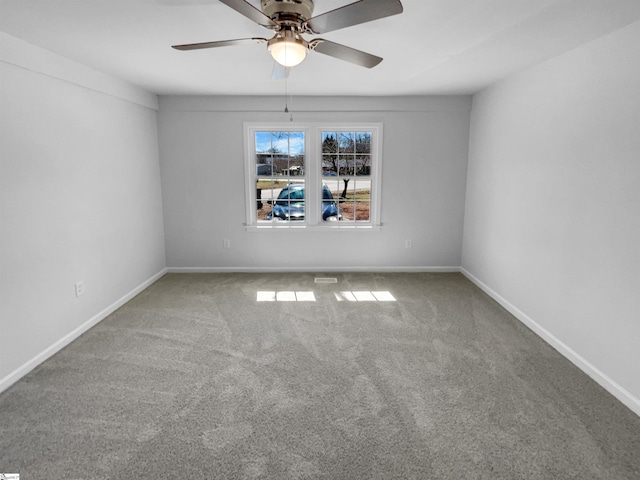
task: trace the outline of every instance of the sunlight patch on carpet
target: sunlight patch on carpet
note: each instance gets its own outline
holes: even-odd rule
[[[343,291],[339,292],[334,292],[335,298],[339,301],[361,302],[366,301],[392,302],[396,301],[395,297],[388,291]]]
[[[314,292],[310,291],[302,291],[298,292],[294,291],[257,291],[257,302],[276,302],[274,301],[282,302],[315,302],[316,300]]]

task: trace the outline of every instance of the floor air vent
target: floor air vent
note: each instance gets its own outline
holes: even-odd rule
[[[333,277],[316,277],[313,281],[317,284],[333,284],[337,283],[337,278]]]

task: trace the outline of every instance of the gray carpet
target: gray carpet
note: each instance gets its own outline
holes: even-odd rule
[[[0,395],[0,472],[21,472],[21,480],[34,479],[228,478],[309,479],[640,479],[640,419],[459,274],[338,274],[338,284],[314,284],[314,274],[275,274],[169,274]],[[316,302],[256,302],[258,292],[314,292]],[[338,301],[335,292],[389,291],[398,301]]]

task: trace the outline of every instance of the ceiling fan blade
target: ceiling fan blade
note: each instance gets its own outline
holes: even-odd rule
[[[253,44],[266,42],[268,40],[264,38],[245,38],[241,39],[207,42],[177,45],[173,45],[172,48],[183,51],[212,48],[228,46]]]
[[[383,59],[377,56],[349,47],[333,42],[322,39],[314,39],[310,44],[310,46],[314,51],[368,68],[371,68],[379,64]]]
[[[278,25],[270,18],[261,11],[246,1],[244,0],[219,0],[223,3],[254,22],[267,28],[276,28]]]
[[[286,67],[282,65],[275,61],[274,60],[274,64],[272,72],[272,80],[283,80],[289,77],[289,74],[291,69],[290,67]]]
[[[311,18],[305,23],[312,32],[317,34],[324,33],[367,22],[402,13],[403,7],[399,0],[361,0]]]

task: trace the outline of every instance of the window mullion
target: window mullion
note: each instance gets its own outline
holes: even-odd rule
[[[317,133],[315,129],[309,129],[306,136],[307,143],[308,167],[305,172],[306,182],[306,195],[307,225],[315,226],[319,224],[321,220],[319,217],[319,206],[318,193],[319,189],[317,185],[318,181],[317,163],[318,155],[317,151],[318,147],[317,137]]]

